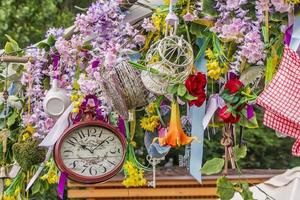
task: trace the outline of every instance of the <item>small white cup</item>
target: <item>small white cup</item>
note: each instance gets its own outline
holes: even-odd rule
[[[58,118],[61,114],[62,115],[65,110],[70,104],[71,103],[70,99],[66,94],[68,93],[63,89],[58,87],[58,80],[56,79],[54,79],[52,83],[52,87],[51,88],[48,92],[44,99],[43,104],[44,111],[49,115],[54,118]]]

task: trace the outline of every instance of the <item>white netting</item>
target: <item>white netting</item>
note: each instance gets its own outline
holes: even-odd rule
[[[147,67],[156,68],[159,72],[159,74],[153,74],[149,72],[143,73],[142,75],[143,82],[147,88],[152,92],[160,94],[165,94],[168,86],[184,82],[188,76],[191,72],[193,67],[193,51],[191,45],[181,37],[175,35],[171,35],[164,38],[152,45],[147,53],[146,58]],[[148,84],[149,81],[155,83],[155,85],[159,85],[161,89],[158,91],[154,91],[157,89],[151,87],[152,84]]]

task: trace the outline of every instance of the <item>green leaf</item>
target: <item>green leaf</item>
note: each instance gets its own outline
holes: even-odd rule
[[[51,47],[55,45],[56,40],[55,36],[51,34],[48,38],[47,40],[47,44]]]
[[[231,200],[233,197],[235,193],[234,186],[227,178],[223,176],[217,179],[217,194],[220,198],[222,200]]]
[[[15,122],[17,118],[19,115],[17,111],[15,111],[8,117],[7,121],[7,125],[8,127],[12,126]]]
[[[257,120],[256,114],[254,112],[254,116],[249,120],[247,118],[247,111],[245,107],[240,113],[241,114],[241,118],[239,122],[238,121],[238,125],[248,128],[252,128],[251,129],[255,128],[259,128],[259,126]]]
[[[243,198],[243,199],[248,200],[254,200],[252,191],[250,191],[249,186],[249,184],[245,182],[243,183],[241,183],[242,188],[242,192],[240,192],[240,193]]]
[[[205,37],[204,42],[203,44],[199,50],[198,54],[197,55],[194,60],[196,61],[203,55],[204,55],[205,50],[206,50],[209,43],[211,39],[211,35],[207,36],[209,37]]]
[[[45,90],[49,90],[50,88],[50,77],[45,77],[43,81],[43,86]]]
[[[184,84],[179,84],[177,91],[177,94],[182,97],[186,94],[187,90]]]
[[[35,194],[39,192],[41,187],[41,185],[40,181],[36,181],[31,190],[33,195],[34,194]]]
[[[224,164],[224,159],[218,158],[213,158],[213,159],[206,161],[206,162],[201,169],[202,170],[200,170],[202,174],[204,174],[209,175],[218,173],[222,171]]]
[[[215,8],[215,1],[213,0],[203,0],[202,3],[202,12],[204,15],[208,15],[213,17],[217,17],[218,14],[216,9]]]
[[[178,86],[179,85],[170,85],[172,86],[168,86],[167,91],[169,94],[173,94],[177,93],[178,88],[177,90]]]
[[[16,53],[21,50],[17,42],[10,36],[6,34],[5,33],[6,38],[10,41],[8,42],[7,42],[4,49],[6,53],[10,54],[14,52]]]
[[[198,98],[194,96],[193,96],[188,93],[186,93],[183,98],[189,101],[195,100]]]
[[[205,34],[206,33],[204,33],[207,28],[206,26],[200,24],[194,23],[192,23],[190,27],[190,32],[198,38],[203,38]]]
[[[235,156],[236,161],[240,160],[241,159],[246,157],[247,153],[247,147],[244,145],[240,147],[237,145],[233,147],[233,151]]]
[[[145,71],[149,71],[154,74],[158,74],[161,73],[157,70],[153,68],[144,66],[144,65],[134,62],[130,61],[128,62],[135,68],[139,70]]]
[[[9,54],[13,52],[14,52],[13,46],[12,46],[11,42],[6,42],[4,49],[5,53]]]
[[[44,42],[39,42],[41,43],[38,43],[37,47],[41,49],[43,49],[48,52],[50,49],[50,45],[48,43]]]

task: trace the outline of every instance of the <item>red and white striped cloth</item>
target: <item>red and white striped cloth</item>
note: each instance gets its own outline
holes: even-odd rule
[[[263,122],[266,126],[271,128],[283,134],[297,139],[292,149],[292,154],[296,156],[300,156],[300,58],[296,52],[295,52],[286,45],[284,52],[279,68],[275,76],[260,95],[257,100],[257,104],[261,105],[265,109],[265,113]]]

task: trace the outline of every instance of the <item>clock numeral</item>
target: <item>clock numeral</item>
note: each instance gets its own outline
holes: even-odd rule
[[[74,154],[73,151],[69,150],[64,150],[63,152],[63,156],[66,157],[68,157]]]
[[[121,153],[121,149],[119,148],[115,149],[117,148],[115,147],[111,149],[110,148],[110,153],[113,154],[119,153],[120,154]]]
[[[114,141],[115,138],[113,136],[109,136],[106,140],[106,143],[109,144],[111,142],[109,141]]]
[[[71,165],[72,169],[76,168],[76,166],[79,161],[78,160],[74,160],[72,164],[71,162]]]
[[[91,136],[95,137],[96,136],[95,132],[96,134],[97,130],[96,128],[88,128],[87,131],[88,136],[90,137]]]
[[[70,143],[69,144],[74,146],[77,144],[75,143],[79,143],[78,142],[77,138],[73,137],[72,137],[66,141],[68,142],[66,143]]]
[[[95,169],[92,165],[89,170],[90,175],[95,176],[97,175],[97,169]]]
[[[104,130],[101,130],[98,137],[101,138],[103,131]]]
[[[117,152],[115,147],[114,149],[110,149],[110,152],[111,154],[115,154]]]
[[[107,162],[115,166],[117,164],[113,161],[107,160]]]
[[[102,165],[101,167],[102,169],[101,173],[106,173],[107,172],[107,168],[106,167]]]
[[[84,166],[83,164],[83,168],[85,168],[80,172],[83,173],[87,170],[85,169],[88,169],[89,166],[85,164]]]
[[[85,135],[83,131],[81,130],[77,132],[77,133],[80,138],[81,139],[85,138]]]

